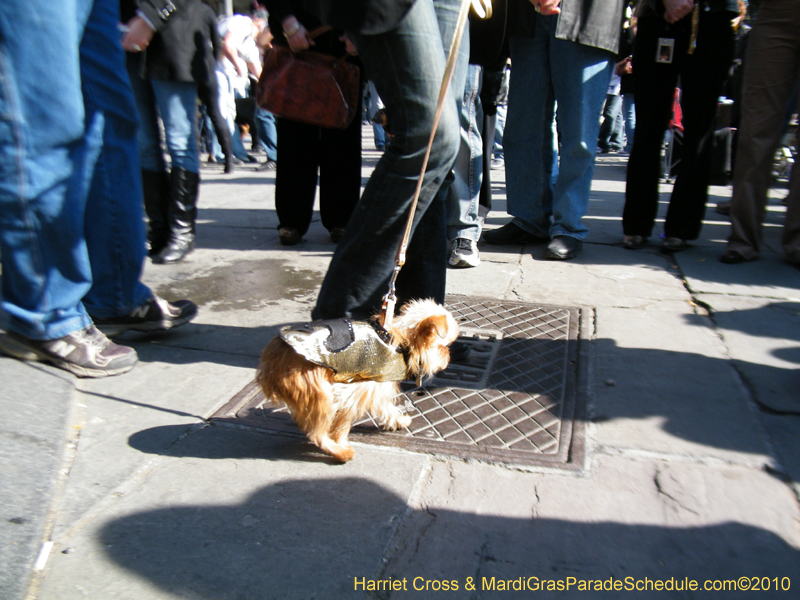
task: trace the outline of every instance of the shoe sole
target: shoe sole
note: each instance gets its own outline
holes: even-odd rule
[[[191,314],[181,318],[175,319],[166,319],[159,321],[152,321],[140,323],[113,325],[95,324],[96,327],[108,337],[117,336],[128,331],[134,331],[148,333],[166,332],[191,322],[197,315],[197,310]]]
[[[548,260],[570,260],[578,256],[578,252],[565,254],[563,255],[558,253],[547,251],[544,258]]]
[[[117,369],[92,369],[80,366],[57,358],[29,347],[20,345],[14,340],[5,335],[0,345],[0,351],[9,356],[20,360],[46,363],[71,373],[80,378],[100,378],[118,375],[128,372],[134,368],[138,362],[138,356],[134,363]]]
[[[475,260],[474,262],[462,259],[458,259],[454,261],[452,258],[448,260],[449,265],[456,268],[464,268],[477,267],[480,263],[480,259]]]

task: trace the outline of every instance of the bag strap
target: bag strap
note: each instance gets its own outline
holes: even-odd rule
[[[491,0],[462,0],[455,31],[450,47],[436,108],[432,129],[426,150],[406,224],[404,235],[399,246],[396,256],[395,264],[387,293],[383,298],[379,321],[385,329],[391,328],[396,302],[395,285],[398,274],[405,263],[407,247],[410,239],[414,216],[417,206],[432,146],[441,116],[447,91],[451,82],[467,20],[470,5],[474,3],[476,12],[483,18],[492,17]]]

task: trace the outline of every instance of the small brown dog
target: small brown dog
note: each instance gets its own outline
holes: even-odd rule
[[[369,411],[383,429],[392,430],[408,426],[412,420],[394,404],[402,380],[423,378],[446,368],[449,362],[449,346],[458,336],[458,325],[450,313],[431,299],[406,303],[388,331],[370,322],[345,319],[312,322],[296,328],[285,326],[263,351],[256,378],[269,402],[286,405],[295,422],[315,445],[341,462],[349,461],[355,453],[347,441],[352,423]]]

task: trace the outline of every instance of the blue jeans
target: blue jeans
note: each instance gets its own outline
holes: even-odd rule
[[[199,149],[197,139],[197,129],[195,116],[197,103],[197,84],[192,82],[180,82],[149,80],[143,80],[132,68],[129,72],[140,122],[138,137],[142,169],[157,172],[167,170],[163,156],[159,126],[159,115],[163,123],[166,146],[172,162],[172,167],[178,167],[194,173],[199,173]]]
[[[476,241],[480,238],[481,229],[478,211],[481,185],[483,180],[483,145],[481,135],[483,116],[479,97],[482,79],[482,70],[479,65],[469,64],[464,88],[463,99],[460,103],[461,117],[461,146],[453,169],[455,178],[447,193],[447,227],[448,239],[464,238]]]
[[[630,153],[632,149],[636,123],[634,94],[632,92],[623,95],[623,107],[622,111],[624,120],[624,128],[626,143],[624,150],[625,152]]]
[[[598,139],[598,147],[603,151],[620,151],[624,149],[625,135],[624,123],[622,111],[623,105],[623,98],[621,94],[614,95],[608,94],[603,111],[603,121],[600,127]]]
[[[493,156],[497,159],[504,159],[503,138],[507,114],[507,105],[501,104],[497,104],[497,114],[495,128],[495,133],[493,149]]]
[[[255,120],[258,138],[266,153],[267,160],[276,161],[278,156],[277,149],[277,134],[276,121],[274,115],[270,112],[257,106],[255,110]]]
[[[589,232],[580,220],[587,212],[598,136],[600,114],[614,64],[612,52],[555,38],[557,16],[536,15],[536,31],[533,38],[512,38],[510,42],[512,64],[507,123],[504,133],[504,142],[508,200],[508,212],[515,217],[513,222],[530,233],[544,237],[563,235],[584,239]],[[551,121],[554,101],[557,102],[561,148],[558,175],[554,186],[551,181],[552,163]]]
[[[44,340],[59,338],[92,324],[87,311],[99,318],[127,314],[147,300],[152,292],[139,281],[145,250],[141,179],[136,139],[137,120],[118,32],[119,5],[112,2],[60,1],[56,11],[48,0],[5,0],[0,3],[0,252],[2,256],[2,307],[9,316],[9,328],[29,338]]]
[[[312,315],[315,319],[345,317],[367,318],[380,310],[382,297],[387,291],[419,176],[432,125],[445,66],[445,58],[454,30],[460,2],[456,0],[418,0],[394,30],[375,35],[351,34],[389,115],[395,137],[375,168],[332,259]],[[444,203],[436,197],[455,160],[459,148],[460,128],[452,87],[446,99],[423,182],[405,265],[398,278],[397,293],[399,303],[411,298],[432,298],[443,302],[446,274],[446,240]]]

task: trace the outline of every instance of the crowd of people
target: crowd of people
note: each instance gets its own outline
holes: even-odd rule
[[[198,309],[189,299],[168,303],[139,281],[145,255],[162,266],[182,261],[194,250],[202,147],[230,173],[241,162],[259,162],[244,146],[243,125],[267,156],[258,169],[276,169],[275,201],[280,244],[298,245],[311,224],[318,184],[322,222],[337,245],[312,314],[315,319],[370,317],[380,311],[415,194],[418,202],[403,267],[396,280],[397,301],[429,297],[443,304],[447,268],[479,265],[478,243],[544,245],[547,260],[572,260],[582,251],[596,153],[612,151],[629,155],[621,243],[628,250],[642,249],[655,231],[665,134],[674,128],[677,107],[681,114],[682,149],[663,229],[661,252],[685,251],[700,234],[711,179],[717,109],[733,67],[740,64],[730,237],[721,262],[738,263],[757,258],[774,153],[794,106],[800,61],[800,5],[792,0],[762,0],[744,54],[737,53],[748,3],[740,0],[495,0],[489,21],[471,18],[471,31],[462,44],[436,133],[429,143],[448,51],[456,28],[461,0],[268,0],[252,3],[251,13],[220,17],[202,0],[129,0],[45,5],[42,0],[7,0],[0,4],[0,99],[4,119],[0,122],[0,251],[2,255],[2,308],[8,320],[0,351],[20,359],[46,361],[84,377],[123,374],[136,364],[136,351],[108,339],[124,331],[165,331],[192,321]],[[361,191],[361,120],[342,130],[317,127],[271,114],[255,104],[253,89],[272,44],[348,58],[360,68],[372,115],[381,114],[374,145],[383,152],[365,189]],[[791,177],[783,239],[784,259],[800,266],[800,177]],[[505,166],[509,223],[483,232],[484,219],[491,210],[491,166]],[[476,14],[489,3],[474,1]]]

